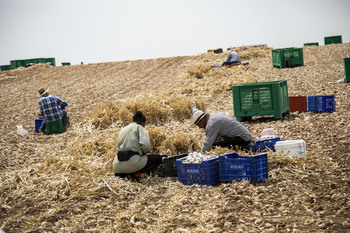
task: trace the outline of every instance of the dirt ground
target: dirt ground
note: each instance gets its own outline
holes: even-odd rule
[[[272,67],[271,50],[264,50],[260,53],[253,51],[242,56],[242,62],[250,62],[247,67],[219,68],[217,76],[205,75],[199,78],[187,77],[187,71],[196,65],[219,65],[225,60],[227,53],[153,59],[56,67],[41,65],[9,71],[0,71],[0,116],[1,120],[0,159],[0,226],[6,233],[17,232],[350,232],[349,166],[350,160],[349,124],[350,120],[350,84],[336,81],[344,77],[343,57],[350,56],[350,43],[333,45],[304,47],[304,66],[282,69]],[[247,181],[222,183],[214,186],[183,185],[175,178],[143,177],[140,184],[114,177],[111,165],[115,153],[114,148],[120,125],[115,124],[105,129],[97,129],[91,126],[87,118],[97,104],[110,100],[121,105],[144,93],[155,95],[182,95],[203,100],[210,112],[222,111],[233,116],[233,105],[231,87],[236,81],[247,79],[261,81],[287,80],[289,96],[336,95],[336,111],[331,113],[293,112],[283,120],[275,120],[270,117],[257,117],[245,124],[255,138],[260,137],[263,128],[274,128],[284,140],[305,139],[308,153],[299,160],[288,159],[269,151],[269,178],[253,185]],[[47,136],[34,132],[34,120],[38,114],[38,97],[37,90],[41,87],[49,87],[49,93],[58,96],[69,103],[67,109],[72,125],[66,133]],[[198,142],[203,143],[204,133],[185,121],[173,122],[160,126],[180,135],[189,132],[198,136]],[[18,135],[16,125],[22,125],[30,133],[23,137]],[[87,148],[95,148],[91,154]]]

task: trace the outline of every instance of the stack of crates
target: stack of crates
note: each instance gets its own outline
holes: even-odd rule
[[[263,153],[252,156],[241,156],[236,153],[228,153],[230,154],[219,155],[219,177],[220,181],[230,181],[237,180],[235,181],[248,180],[251,182],[257,182],[268,178],[268,170],[267,153]]]
[[[280,80],[278,81],[266,82],[246,84],[237,85],[232,87],[233,100],[234,108],[234,115],[238,120],[242,121],[251,119],[252,116],[260,116],[273,115],[275,119],[280,119],[290,114],[287,81],[285,80]]]
[[[182,163],[185,158],[177,159],[176,162],[178,180],[182,183],[186,185],[198,184],[201,185],[214,185],[219,183],[219,174],[218,157],[206,160],[199,163]]]
[[[269,150],[272,150],[273,152],[277,151],[275,150],[275,146],[276,142],[281,141],[281,138],[279,137],[273,137],[275,138],[259,139],[255,139],[254,142],[254,151],[259,152],[265,152]]]
[[[335,110],[335,96],[333,95],[311,95],[313,96],[308,96],[308,111],[315,112],[334,112]]]
[[[177,173],[176,160],[187,156],[187,153],[183,153],[183,154],[178,155],[165,158],[161,164],[159,166],[157,172],[158,176],[163,177],[176,177],[177,175]]]
[[[272,50],[272,57],[273,67],[284,68],[289,67],[302,66],[304,65],[303,56],[303,49],[301,48],[295,48],[294,47],[290,48],[276,49]]]
[[[289,96],[290,112],[307,112],[307,97],[305,96]]]
[[[319,43],[317,42],[312,42],[308,43],[304,43],[305,48],[307,46],[319,46]]]
[[[344,82],[350,82],[350,57],[345,57],[344,60]]]
[[[324,37],[324,43],[325,45],[332,44],[337,44],[342,43],[342,36],[340,35],[336,35],[338,36],[334,36]]]

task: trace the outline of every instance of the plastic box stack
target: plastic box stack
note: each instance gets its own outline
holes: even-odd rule
[[[333,95],[311,95],[313,96],[308,96],[308,111],[315,112],[331,112],[335,111],[335,96]]]
[[[214,185],[219,183],[219,174],[218,157],[212,159],[206,160],[201,163],[182,163],[185,158],[177,159],[176,162],[178,180],[182,183],[186,185],[198,184],[201,185]]]
[[[228,153],[230,154],[219,155],[219,177],[220,181],[232,181],[234,180],[239,181],[244,180],[248,180],[252,182],[257,182],[268,178],[268,172],[267,153],[263,153],[252,156],[241,156],[236,153]]]
[[[177,173],[176,160],[187,156],[187,153],[169,157],[164,159],[164,161],[159,166],[157,172],[158,176],[163,177],[176,177],[177,175]]]
[[[263,152],[265,151],[272,150],[273,152],[277,151],[275,149],[275,146],[276,142],[281,141],[281,138],[279,137],[274,137],[276,138],[259,139],[255,139],[254,143],[255,145],[254,151],[259,152]]]

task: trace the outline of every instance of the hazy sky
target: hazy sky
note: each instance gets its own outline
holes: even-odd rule
[[[61,62],[71,62],[71,64],[92,63],[192,55],[203,53],[210,49],[223,48],[225,52],[228,47],[258,44],[266,44],[270,47],[276,48],[291,47],[300,47],[309,42],[318,42],[323,45],[325,36],[342,35],[343,43],[348,43],[350,39],[350,0],[293,0],[289,1],[281,0],[175,0],[0,0],[0,65],[9,65],[11,60],[16,60],[34,58],[56,58],[56,65],[61,65]]]

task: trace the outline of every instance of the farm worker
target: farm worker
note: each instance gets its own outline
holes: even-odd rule
[[[210,114],[205,113],[197,108],[192,108],[192,113],[191,122],[199,127],[205,129],[206,139],[201,150],[204,152],[209,151],[213,147],[219,146],[229,148],[234,148],[237,146],[245,148],[249,147],[249,145],[252,139],[252,136],[248,129],[239,121],[234,117],[229,116],[222,112]]]
[[[163,159],[167,155],[161,155],[157,154],[145,155],[151,150],[152,146],[150,140],[149,135],[146,129],[144,128],[146,124],[146,118],[141,111],[137,111],[133,117],[133,122],[128,125],[122,129],[119,133],[116,146],[117,154],[114,159],[113,164],[113,169],[116,176],[123,178],[128,178],[134,181],[140,182],[137,176],[138,176],[142,173],[147,173],[149,174],[157,170],[158,166],[162,163]]]
[[[41,97],[39,101],[40,112],[39,116],[44,117],[44,122],[41,127],[40,130],[42,132],[44,131],[46,122],[51,122],[55,121],[63,119],[62,120],[64,129],[68,128],[68,122],[67,113],[65,109],[65,108],[69,104],[56,96],[48,94],[48,89],[42,88],[38,90],[40,97]]]
[[[222,65],[223,66],[237,64],[241,64],[241,60],[237,52],[233,51],[229,51],[227,59]]]

